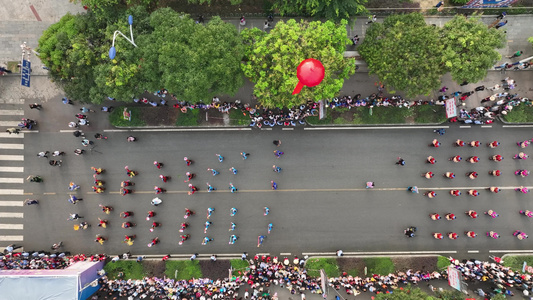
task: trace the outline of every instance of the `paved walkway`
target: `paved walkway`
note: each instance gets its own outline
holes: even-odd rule
[[[5,2],[0,8],[0,12],[5,17],[4,22],[0,23],[0,44],[5,45],[0,50],[0,64],[4,64],[8,61],[19,61],[21,54],[20,45],[24,40],[31,48],[36,48],[42,32],[68,12],[76,13],[85,11],[81,6],[70,3],[66,0],[38,0],[31,2],[27,0]],[[32,80],[32,88],[22,87],[14,81],[3,77],[0,81],[0,99],[26,99],[45,102],[55,98],[61,92],[48,80]],[[500,52],[503,58],[498,64],[509,61],[505,57],[519,50],[525,51],[521,58],[533,56],[533,49],[527,39],[530,34],[528,29],[533,22],[533,16],[529,15],[508,16],[509,24],[501,29],[507,31],[507,45]],[[516,79],[519,87],[515,91],[521,95],[533,98],[529,89],[524,83],[531,82],[531,71],[508,72],[505,76],[492,70],[484,82],[464,87],[460,87],[452,81],[449,75],[443,76],[443,85],[447,86],[452,90],[469,90],[480,84],[493,85],[506,76],[510,76]],[[378,77],[368,75],[364,62],[358,61],[360,68],[357,73],[346,81],[340,95],[360,93],[364,95],[375,92],[374,83]],[[369,25],[365,24],[367,18],[358,18],[353,27],[348,26],[348,36],[358,34],[363,40],[365,32]],[[234,98],[220,96],[222,100],[231,100],[240,99],[247,102],[253,90],[253,84],[247,81]],[[46,70],[42,69],[43,65],[36,56],[32,55],[32,76],[48,74]],[[426,19],[428,23],[441,26],[452,17],[445,16],[431,16]],[[482,98],[487,96],[484,92],[468,100],[467,107],[477,107]],[[256,27],[263,28],[264,19],[247,19],[247,27]],[[489,24],[493,22],[495,16],[482,16],[483,22]],[[226,19],[241,31],[238,19]],[[438,95],[435,93],[426,97],[419,97],[416,99],[434,99]],[[348,46],[347,50],[351,51],[356,50],[354,46]],[[275,22],[281,19],[276,17]],[[378,18],[378,22],[383,20]]]

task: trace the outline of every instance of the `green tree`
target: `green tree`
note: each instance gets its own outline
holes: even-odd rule
[[[44,31],[39,41],[39,46],[37,51],[42,62],[50,69],[49,75],[60,87],[64,89],[68,96],[78,100],[83,100],[88,101],[90,98],[90,92],[94,85],[93,65],[96,65],[99,59],[100,46],[102,42],[99,36],[102,32],[103,25],[95,22],[91,13],[74,15],[68,14],[62,17],[59,22],[52,25]]]
[[[180,99],[195,102],[202,100],[210,100],[214,95],[223,94],[234,95],[243,83],[243,75],[239,65],[245,51],[241,38],[236,28],[232,24],[224,22],[218,17],[214,17],[205,25],[197,24],[187,15],[181,15],[168,8],[156,10],[151,16],[151,24],[154,30],[150,37],[147,52],[152,51],[156,52],[157,66],[152,53],[141,62],[141,69],[153,68],[145,71],[153,74],[154,67],[158,70],[158,75],[152,79],[147,79],[152,89],[166,88]]]
[[[367,3],[367,0],[294,0],[290,1],[282,0],[276,0],[273,6],[274,8],[278,9],[281,15],[306,15],[318,18],[324,18],[328,20],[332,20],[338,22],[341,20],[350,20],[356,15],[366,14],[367,11],[364,5]]]
[[[190,4],[206,4],[210,5],[212,2],[212,0],[188,0],[186,1]],[[229,0],[229,3],[232,5],[237,5],[242,3],[242,0]]]
[[[292,19],[285,22],[281,21],[267,34],[260,33],[257,29],[250,31],[246,28],[242,33],[244,42],[247,47],[245,61],[242,66],[245,76],[255,83],[254,94],[265,107],[290,107],[304,103],[309,99],[316,100],[331,98],[337,95],[343,85],[345,79],[355,72],[355,59],[345,59],[343,55],[347,42],[346,21],[342,21],[340,27],[330,21],[324,22],[308,22],[302,21],[298,23]],[[298,81],[296,74],[297,66],[306,58],[314,58],[321,61],[325,68],[325,77],[321,84],[314,87],[304,87],[298,95],[291,95]]]
[[[149,11],[153,11],[156,7],[159,1],[157,0],[69,0],[69,2],[76,3],[80,3],[84,6],[88,7],[92,11],[93,11],[98,18],[111,19],[121,12],[125,10],[129,7],[141,6]]]
[[[424,292],[419,288],[414,288],[409,285],[402,289],[396,289],[393,293],[389,294],[385,293],[380,293],[375,296],[375,300],[432,300],[437,299],[433,297]]]
[[[498,61],[501,59],[501,55],[494,49],[503,47],[505,43],[505,33],[494,28],[489,28],[477,17],[466,18],[462,15],[458,15],[445,24],[442,31],[443,37],[442,44],[445,46],[443,59],[446,67],[451,73],[453,80],[459,83],[466,81],[472,83],[477,82],[485,78],[489,69]]]
[[[393,92],[397,89],[406,92],[408,96],[414,96],[422,94],[428,94],[439,86],[441,76],[445,71],[442,61],[444,43],[439,40],[439,31],[437,27],[426,24],[422,15],[418,13],[412,13],[403,15],[393,15],[386,18],[383,23],[373,23],[367,31],[364,41],[359,47],[359,52],[367,63],[370,72],[378,75],[380,80]]]

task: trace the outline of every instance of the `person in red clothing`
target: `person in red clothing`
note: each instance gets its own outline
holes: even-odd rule
[[[463,147],[465,144],[465,142],[459,139],[455,142],[454,146],[459,147]]]
[[[428,156],[427,161],[427,162],[431,164],[435,164],[436,163],[436,159],[434,157],[430,156]]]
[[[456,218],[456,216],[452,213],[447,213],[445,216],[447,220],[455,220]]]
[[[444,236],[440,233],[433,233],[433,237],[436,239],[442,239],[443,237]]]
[[[453,232],[451,232],[447,233],[447,234],[449,238],[454,240],[457,239],[458,236],[457,233]]]
[[[450,193],[452,196],[457,196],[461,195],[461,192],[458,190],[451,190]]]
[[[476,140],[475,141],[471,141],[469,145],[472,147],[478,147],[480,146],[480,142]]]
[[[494,156],[490,157],[490,161],[491,160],[498,162],[502,161],[503,159],[504,158],[500,155],[498,154],[496,155],[492,155]]]

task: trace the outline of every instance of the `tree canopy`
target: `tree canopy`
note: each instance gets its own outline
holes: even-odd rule
[[[389,87],[390,91],[399,90],[406,91],[408,96],[427,94],[438,88],[441,76],[447,72],[451,73],[453,80],[459,83],[466,81],[471,83],[480,81],[486,77],[487,71],[502,57],[495,49],[504,47],[505,41],[504,33],[483,24],[477,16],[467,18],[461,15],[455,17],[445,24],[443,28],[426,24],[422,15],[418,13],[403,15],[395,15],[385,18],[384,23],[373,23],[366,33],[365,39],[358,50],[367,63],[371,72],[377,74],[382,82]]]
[[[217,94],[234,94],[242,84],[242,71],[239,64],[245,50],[235,26],[222,22],[217,16],[205,25],[197,24],[187,15],[179,14],[169,9],[161,9],[149,14],[143,6],[136,6],[115,16],[113,24],[105,22],[90,11],[86,14],[64,16],[60,21],[47,29],[39,41],[40,58],[50,70],[50,75],[65,91],[69,97],[86,102],[100,103],[108,96],[125,101],[130,101],[135,96],[139,95],[146,89],[151,91],[165,88],[183,100],[194,102],[208,99]],[[119,35],[114,43],[118,53],[114,59],[109,59],[108,52],[112,42],[113,32],[118,29],[128,35],[127,15],[133,15],[134,19],[133,31],[136,48]]]
[[[318,18],[323,18],[337,22],[341,20],[351,20],[355,15],[367,13],[365,6],[368,0],[293,0],[289,1],[283,0],[276,0],[273,6],[274,8],[278,9],[281,15],[306,15]]]
[[[477,17],[467,18],[459,14],[445,24],[442,31],[444,48],[444,60],[446,68],[450,71],[454,81],[459,82],[477,82],[485,78],[489,69],[498,61],[501,59],[501,55],[494,49],[501,48],[505,45],[505,33],[494,28],[489,28]]]
[[[428,94],[439,86],[441,76],[445,71],[442,60],[444,46],[439,37],[439,29],[435,26],[427,25],[422,15],[418,13],[412,13],[403,15],[393,15],[386,18],[383,23],[373,23],[367,31],[365,39],[359,47],[359,52],[367,63],[370,71],[378,75],[380,79],[391,91],[396,89],[405,91],[410,96]]]
[[[304,103],[309,99],[316,100],[331,98],[336,96],[342,87],[345,79],[355,72],[355,59],[345,59],[343,56],[347,42],[346,21],[342,21],[340,27],[329,21],[324,23],[316,21],[312,22],[290,20],[286,22],[280,20],[268,35],[257,29],[245,29],[242,34],[246,49],[245,62],[241,65],[245,75],[255,83],[254,94],[265,107],[290,107]],[[296,95],[291,94],[298,82],[296,71],[299,64],[307,58],[315,58],[323,63],[325,70],[325,76],[322,83],[314,87],[304,87],[300,93]]]

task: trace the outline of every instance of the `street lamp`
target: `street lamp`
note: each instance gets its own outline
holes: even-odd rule
[[[123,33],[118,30],[114,32],[112,46],[109,51],[109,57],[110,59],[114,59],[116,55],[116,49],[114,45],[117,34],[119,34],[121,35],[134,46],[137,47],[137,46],[134,42],[133,35],[132,31],[133,17],[132,15],[129,15],[128,20],[128,22],[130,26],[130,33],[131,39],[128,39]]]

